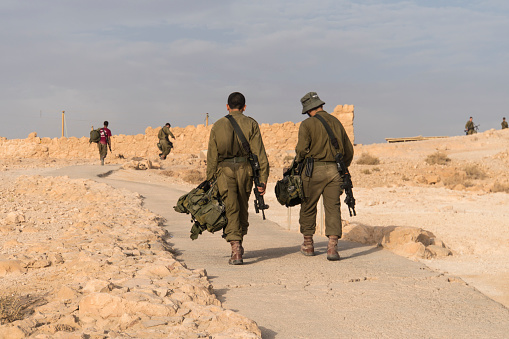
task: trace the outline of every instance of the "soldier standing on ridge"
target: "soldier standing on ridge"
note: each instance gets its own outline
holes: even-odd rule
[[[223,237],[230,243],[232,252],[228,264],[239,265],[243,264],[242,256],[244,252],[242,245],[243,237],[248,233],[248,203],[251,190],[253,186],[253,172],[245,150],[241,144],[231,122],[224,116],[213,124],[210,134],[207,156],[207,180],[217,179],[217,187],[225,205],[228,222],[225,228]],[[269,165],[258,123],[254,119],[243,114],[246,108],[244,95],[238,92],[234,92],[229,95],[226,107],[230,115],[235,119],[248,142],[252,153],[258,156],[260,168],[260,181],[263,187],[258,187],[259,193],[264,194],[269,172]]]
[[[106,158],[107,154],[108,146],[110,150],[111,153],[111,135],[112,137],[111,131],[107,128],[109,123],[107,122],[109,121],[104,121],[104,127],[99,130],[100,136],[100,141],[96,144],[98,144],[99,153],[100,155],[101,165],[104,165],[104,159]]]
[[[465,124],[466,134],[469,135],[477,133],[476,129],[475,131],[475,126],[473,122],[473,118],[471,116],[468,122],[467,120],[466,126]]]
[[[169,139],[170,135],[174,140],[175,138],[170,129],[171,126],[170,123],[166,123],[164,127],[159,131],[158,136],[159,140],[158,147],[161,151],[162,153],[158,154],[161,160],[165,160],[167,156],[170,152],[173,147],[173,145]]]
[[[501,124],[503,130],[504,129],[505,129],[509,127],[505,117],[503,117],[503,120]]]
[[[338,171],[335,160],[335,156],[338,152],[332,144],[326,129],[320,120],[314,117],[318,115],[323,118],[330,127],[339,144],[339,150],[343,155],[344,163],[348,167],[353,159],[354,151],[352,144],[341,122],[335,117],[323,110],[324,103],[315,92],[309,92],[301,100],[303,107],[302,113],[310,116],[300,124],[298,135],[298,142],[296,148],[296,162],[304,161],[304,166],[301,174],[303,185],[304,198],[301,205],[300,214],[300,231],[305,239],[301,247],[301,253],[307,256],[314,256],[313,236],[316,230],[317,203],[321,195],[323,196],[325,215],[325,234],[329,239],[327,250],[327,259],[333,261],[340,259],[337,249],[338,240],[342,235],[342,226],[340,206],[340,200],[342,179]]]

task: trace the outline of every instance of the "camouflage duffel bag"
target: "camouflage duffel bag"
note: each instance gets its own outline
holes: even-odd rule
[[[284,176],[281,180],[277,181],[275,187],[275,191],[276,197],[279,203],[284,206],[289,207],[295,206],[301,204],[303,196],[303,189],[302,180],[300,176],[293,173],[293,170],[291,173]]]
[[[188,193],[180,197],[174,209],[176,212],[190,214],[192,218],[193,225],[191,229],[191,234],[190,238],[194,240],[205,230],[213,233],[220,230],[223,230],[227,223],[225,208],[217,189],[215,182],[204,181],[197,187],[192,190]]]

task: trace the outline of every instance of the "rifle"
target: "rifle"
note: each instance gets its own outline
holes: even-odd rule
[[[337,165],[338,171],[342,177],[343,181],[341,187],[345,192],[345,198],[344,202],[348,205],[350,216],[352,216],[352,211],[354,216],[356,216],[355,205],[355,199],[353,195],[353,189],[352,191],[353,186],[348,168],[344,165],[343,156],[340,152],[335,156],[335,160]]]
[[[253,189],[255,196],[254,204],[255,212],[258,213],[261,209],[263,220],[267,219],[265,217],[264,210],[269,208],[269,205],[265,204],[263,195],[258,191],[258,187],[264,187],[264,184],[259,181],[260,175],[260,166],[258,160],[258,156],[252,153],[250,153],[248,157],[250,163],[253,171],[253,178],[255,186]]]
[[[261,210],[262,211],[263,221],[265,218],[264,210],[269,208],[269,205],[265,204],[263,195],[258,191],[258,187],[264,187],[264,184],[259,181],[260,175],[260,167],[257,155],[252,153],[250,147],[249,143],[245,137],[240,127],[233,117],[229,114],[225,116],[231,123],[233,127],[235,132],[239,138],[244,149],[248,154],[248,158],[253,172],[253,176],[254,186],[253,191],[255,195],[254,206],[256,214]]]

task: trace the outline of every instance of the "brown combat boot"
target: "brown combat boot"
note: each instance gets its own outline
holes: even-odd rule
[[[242,253],[242,249],[241,242],[239,241],[230,241],[231,246],[232,250],[231,257],[229,260],[229,264],[234,265],[241,265],[243,264]]]
[[[315,255],[314,250],[314,246],[313,237],[312,235],[310,236],[304,236],[304,241],[302,245],[301,246],[300,252],[304,255],[309,256],[313,256]]]
[[[340,260],[340,256],[337,250],[337,246],[339,237],[335,235],[330,235],[328,244],[327,249],[327,260],[332,261],[336,261]]]

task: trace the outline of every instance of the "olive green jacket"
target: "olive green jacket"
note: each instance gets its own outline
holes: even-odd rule
[[[473,121],[469,121],[471,120],[467,121],[466,126],[465,124],[465,129],[470,130],[474,130],[475,128]]]
[[[225,159],[237,157],[246,157],[247,155],[240,142],[240,139],[234,135],[234,130],[232,125],[228,118],[223,117],[213,124],[210,134],[207,156],[207,180],[211,179],[215,176],[219,163]],[[266,183],[269,175],[269,165],[264,145],[262,139],[258,123],[252,118],[245,115],[239,111],[232,111],[231,114],[237,122],[249,143],[252,153],[258,156],[260,167],[260,182]]]
[[[170,129],[168,126],[164,126],[161,130],[158,135],[158,137],[160,140],[164,140],[164,139],[168,140],[168,136],[172,136],[170,137],[175,138]]]
[[[295,150],[298,163],[307,158],[312,157],[316,161],[335,161],[335,155],[337,152],[331,142],[327,132],[320,120],[314,117],[309,117],[300,124],[298,135],[298,142]],[[339,150],[343,155],[344,162],[347,167],[351,164],[353,158],[354,152],[353,146],[343,126],[339,120],[325,111],[320,111],[316,113],[324,118],[331,128],[339,143]]]
[[[508,122],[506,121],[504,121],[500,124],[502,125],[502,129],[504,129],[508,128]]]

